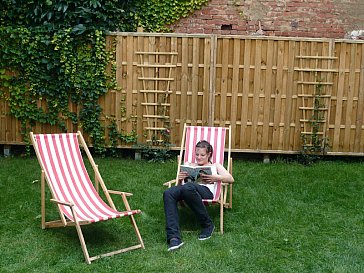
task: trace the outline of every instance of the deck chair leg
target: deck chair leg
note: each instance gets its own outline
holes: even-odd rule
[[[136,222],[134,218],[134,215],[130,215],[130,220],[132,224],[137,236],[143,250],[145,248],[144,245],[141,235],[137,226]],[[126,210],[130,211],[131,209],[129,203],[125,194],[122,194],[121,196],[126,209]]]
[[[132,224],[136,234],[138,238],[140,245],[141,243],[141,248],[143,249],[145,248],[144,245],[141,235],[137,226],[136,222],[134,218],[134,215],[131,215],[130,218]]]
[[[45,175],[43,170],[41,173],[41,225],[42,229],[44,229],[46,228],[45,217]]]
[[[223,214],[224,206],[222,197],[221,195],[220,206],[220,231],[221,235],[224,233],[223,226],[224,215]]]
[[[229,208],[232,208],[232,184],[230,184],[229,197]]]
[[[78,220],[75,212],[73,207],[71,208],[73,216],[75,220],[75,225],[80,242],[83,253],[87,264],[91,264],[90,256],[89,255],[84,238],[81,228],[81,227]]]
[[[76,228],[81,245],[85,259],[87,264],[91,264],[90,258],[88,252],[84,238],[82,232],[81,228],[78,222],[76,225]]]

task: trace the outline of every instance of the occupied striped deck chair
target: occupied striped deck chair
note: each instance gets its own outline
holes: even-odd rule
[[[180,152],[178,159],[177,178],[164,184],[170,186],[177,184],[178,178],[178,174],[180,171],[180,166],[188,162],[195,162],[195,147],[197,143],[202,140],[208,141],[213,147],[213,154],[212,163],[219,163],[224,165],[225,146],[227,151],[227,169],[231,174],[232,172],[231,143],[231,126],[227,127],[214,127],[192,126],[187,126],[185,123],[184,127]],[[220,233],[223,234],[223,218],[224,208],[232,208],[232,183],[227,183],[217,182],[216,191],[213,193],[214,195],[213,199],[204,199],[203,201],[205,205],[212,205],[216,204],[220,205]],[[229,143],[225,144],[227,134]]]
[[[37,134],[30,133],[31,139],[39,162],[41,167],[41,204],[42,228],[62,227],[69,226],[75,226],[77,231],[85,259],[88,264],[99,258],[125,252],[133,249],[144,248],[143,242],[133,215],[141,213],[141,210],[131,210],[127,200],[127,196],[133,195],[129,193],[107,190],[104,182],[80,132],[75,133],[59,134]],[[129,217],[137,237],[138,241],[136,245],[91,257],[89,255],[81,228],[82,225],[98,222],[121,217]],[[45,217],[45,180],[46,180],[52,196],[51,202],[55,203],[59,209],[60,220],[46,222]],[[95,173],[95,187],[92,183],[85,167],[81,153],[79,143],[82,146]],[[109,194],[115,194],[121,196],[126,210],[121,212],[116,210],[115,206]],[[100,185],[107,200],[108,204],[102,200],[97,190]]]

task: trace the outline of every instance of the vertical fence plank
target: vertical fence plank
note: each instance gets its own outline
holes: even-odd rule
[[[240,39],[233,39],[233,63],[232,71],[231,100],[231,107],[230,109],[231,113],[230,122],[232,130],[232,139],[235,144],[236,136],[236,128],[238,104],[239,83],[240,67],[239,69],[240,59]]]
[[[181,123],[190,122],[192,121],[187,120],[187,100],[188,82],[189,78],[188,77],[188,38],[184,37],[182,39],[182,48],[181,55],[182,53],[181,61],[182,59],[181,65],[182,65],[180,78],[181,76],[181,96],[180,101],[181,109],[180,107]]]
[[[212,66],[211,57],[212,53],[211,42],[211,38],[207,37],[203,39],[204,44],[203,61],[203,77],[202,82],[203,80],[203,94],[202,105],[199,106],[202,107],[202,117],[203,125],[208,125],[210,121],[210,102],[209,102],[211,86],[209,83],[214,82],[210,75],[211,75]]]
[[[332,138],[333,138],[332,147],[333,150],[342,150],[342,139],[341,134],[340,134],[342,130],[341,127],[342,109],[343,105],[343,98],[345,83],[345,76],[346,54],[346,49],[347,47],[345,43],[341,43],[339,63],[339,68],[337,88],[336,99],[336,110],[335,114],[333,135]]]
[[[192,102],[187,105],[191,108],[187,111],[191,113],[191,115],[192,123],[196,125],[202,125],[202,121],[199,121],[198,114],[198,112],[203,109],[200,109],[201,105],[198,103],[199,99],[199,58],[200,46],[199,39],[200,38],[196,37],[192,39],[192,58],[191,79],[191,101]]]
[[[249,89],[250,65],[251,43],[251,39],[246,39],[244,42],[244,54],[243,79],[242,99],[241,112],[241,120],[240,143],[239,147],[244,147],[248,150],[250,148],[249,143],[247,140],[249,137],[247,133],[248,123],[248,105]]]
[[[274,109],[275,109],[273,125],[274,126],[272,146],[276,149],[280,150],[281,148],[282,150],[281,141],[281,125],[280,121],[281,113],[281,98],[283,90],[283,61],[284,41],[278,41],[277,44],[277,50],[276,55],[277,53],[276,85],[275,94]]]
[[[175,118],[177,114],[177,111],[175,103],[173,103],[177,101],[177,71],[177,66],[176,69],[172,72],[172,77],[176,80],[172,81],[170,90],[173,92],[170,95],[170,102],[169,100],[170,105],[170,109],[169,113],[170,117],[170,142],[175,144],[177,135],[176,134],[177,130],[179,133],[179,127],[176,125]],[[178,44],[177,37],[171,37],[171,47],[170,51],[173,52],[178,52]],[[178,56],[175,56],[176,60],[176,65],[178,62]]]
[[[222,41],[221,56],[220,55],[221,65],[221,69],[220,67],[221,73],[221,77],[218,84],[216,85],[219,85],[219,89],[215,96],[219,99],[218,103],[215,103],[215,107],[219,109],[219,113],[215,112],[218,116],[215,115],[215,126],[225,126],[227,106],[227,97],[228,83],[229,61],[233,58],[229,58],[231,53],[229,47],[230,43],[230,39],[224,39],[223,37]]]
[[[284,147],[283,145],[284,150],[293,150],[294,148],[293,146],[295,134],[295,122],[294,118],[295,116],[295,112],[298,111],[298,108],[294,108],[294,100],[296,93],[293,89],[294,87],[293,80],[294,82],[294,71],[295,49],[295,41],[288,41],[287,68],[286,101],[286,107],[284,123],[284,130],[285,134],[284,141]]]
[[[7,119],[5,112],[6,114],[6,105],[7,105],[5,100],[0,100],[0,140],[6,141],[7,140],[6,135],[6,128],[8,117]]]
[[[266,58],[265,65],[266,66],[265,73],[265,77],[263,90],[265,91],[264,96],[264,102],[263,107],[264,111],[263,113],[262,138],[263,136],[262,143],[262,150],[269,150],[271,146],[271,139],[270,137],[272,133],[271,127],[271,123],[273,123],[271,107],[272,93],[272,89],[273,67],[273,62],[274,54],[273,56],[274,44],[273,40],[266,41],[267,46],[265,60]]]
[[[261,70],[261,60],[262,40],[254,40],[255,44],[254,50],[255,54],[253,64],[254,68],[253,79],[252,83],[253,87],[251,90],[253,94],[251,109],[252,109],[251,118],[251,124],[252,122],[250,140],[252,150],[258,148],[258,137],[261,141],[261,132],[258,133],[259,129],[258,122],[259,122],[258,117],[259,112],[262,111],[260,101],[260,83],[261,83],[260,79],[261,75],[260,76]]]
[[[363,139],[364,135],[363,133],[364,121],[364,44],[360,44],[360,48],[359,46],[358,51],[360,54],[360,58],[358,58],[360,61],[359,67],[360,69],[359,81],[358,86],[359,90],[358,95],[358,99],[357,114],[355,122],[355,126],[354,149],[353,151],[357,153],[362,152],[363,152],[364,148],[364,143]]]
[[[216,66],[217,36],[212,34],[211,39],[211,54],[210,75],[210,80],[209,101],[209,112],[208,123],[209,127],[214,125],[215,107],[215,102],[216,82],[215,80],[216,76]]]
[[[353,138],[354,134],[351,134],[352,130],[351,126],[352,124],[352,117],[355,112],[353,101],[355,84],[357,56],[356,52],[357,50],[357,44],[353,43],[355,44],[350,44],[350,50],[349,54],[350,54],[348,82],[347,89],[346,102],[345,125],[344,132],[344,136],[343,145],[344,143],[343,151],[349,151],[351,146],[354,142]]]

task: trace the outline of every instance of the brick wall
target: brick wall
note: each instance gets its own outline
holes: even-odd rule
[[[364,0],[210,0],[208,4],[188,17],[182,19],[170,27],[174,32],[189,33],[222,34],[257,35],[298,37],[354,38],[364,39]]]

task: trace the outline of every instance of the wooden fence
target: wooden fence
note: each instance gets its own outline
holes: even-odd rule
[[[316,133],[327,145],[327,153],[334,155],[364,155],[364,42],[358,41],[319,39],[204,35],[133,33],[112,33],[109,37],[109,45],[116,39],[117,80],[123,91],[110,91],[99,101],[104,110],[103,120],[106,126],[112,117],[120,130],[127,132],[136,131],[139,137],[138,142],[161,141],[169,134],[169,141],[178,147],[181,140],[183,124],[223,126],[231,124],[233,135],[232,147],[234,152],[296,153],[302,150],[304,137]],[[0,143],[20,143],[19,126],[15,120],[6,116],[4,102],[0,102]],[[38,132],[46,129],[38,127]],[[127,147],[121,143],[120,147]]]

